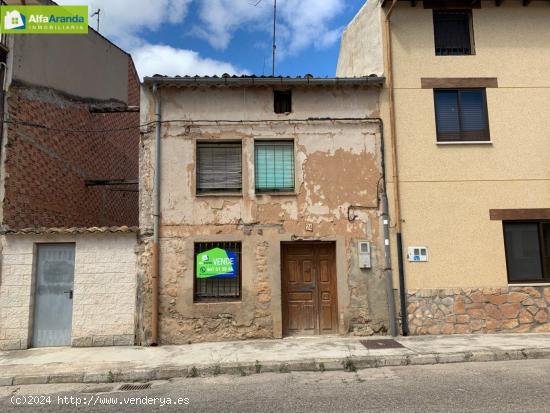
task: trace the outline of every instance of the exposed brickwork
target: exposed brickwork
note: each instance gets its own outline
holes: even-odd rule
[[[26,349],[30,344],[31,324],[33,305],[32,282],[33,276],[33,250],[36,242],[76,242],[72,332],[72,346],[134,345],[134,332],[136,273],[136,235],[131,233],[121,234],[103,234],[56,235],[32,236],[13,235],[3,237],[2,283],[0,285],[0,349]]]
[[[114,187],[85,187],[84,179],[138,179],[139,129],[132,129],[102,133],[79,132],[75,133],[62,132],[10,123],[6,151],[5,175],[4,224],[12,228],[132,225],[138,224],[138,192],[116,191],[116,189],[138,189],[134,186]],[[88,104],[97,102],[84,101],[49,90],[15,83],[9,88],[8,107],[10,120],[45,125],[52,128],[81,130],[125,128],[139,124],[139,113],[90,113]],[[139,105],[139,84],[132,65],[129,61],[129,98],[132,105]]]
[[[511,332],[515,333],[524,332],[550,332],[550,287],[511,287],[505,288],[444,289],[408,291],[408,306],[407,310],[411,335],[431,334],[458,334]]]

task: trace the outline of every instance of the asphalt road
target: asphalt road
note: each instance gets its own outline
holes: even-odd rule
[[[71,412],[75,411],[114,412],[188,411],[193,412],[436,412],[464,411],[475,412],[550,412],[550,360],[523,360],[510,362],[472,363],[368,369],[354,373],[340,372],[296,373],[264,373],[244,377],[227,375],[154,382],[150,389],[138,391],[119,391],[120,384],[79,384],[16,386],[0,388],[0,412]],[[95,403],[95,407],[85,406],[84,403]],[[168,401],[179,405],[167,405]],[[100,405],[108,402],[116,405]],[[36,404],[27,405],[31,400]]]

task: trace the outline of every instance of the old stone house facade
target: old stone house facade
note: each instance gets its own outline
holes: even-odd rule
[[[550,99],[550,79],[546,74],[550,61],[550,6],[548,2],[494,1],[369,1],[344,31],[337,72],[339,76],[359,76],[372,73],[386,76],[387,81],[381,93],[381,114],[385,121],[388,144],[388,192],[390,196],[390,215],[396,224],[392,229],[393,263],[401,263],[401,280],[394,279],[401,287],[401,310],[407,315],[405,329],[412,334],[523,332],[550,332],[550,119],[544,109]]]
[[[273,338],[291,335],[344,334],[366,335],[386,332],[388,328],[388,309],[385,291],[383,227],[379,194],[382,190],[381,141],[378,95],[383,79],[376,77],[339,79],[260,77],[154,77],[144,79],[141,104],[142,139],[140,185],[141,253],[138,295],[139,343],[180,344],[188,342],[254,338]],[[154,251],[158,241],[159,255]]]
[[[0,69],[2,76],[2,107],[0,181],[1,260],[0,271],[0,349],[10,349],[58,345],[105,345],[134,343],[136,256],[138,209],[137,181],[139,156],[139,81],[131,56],[91,29],[84,35],[3,35],[0,47]]]

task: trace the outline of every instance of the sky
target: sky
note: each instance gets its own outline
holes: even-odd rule
[[[272,61],[273,0],[184,0],[56,0],[60,4],[74,5],[79,4],[89,5],[90,14],[100,8],[100,33],[131,54],[141,77],[157,74],[172,75],[201,75],[242,74],[271,75]],[[277,40],[276,75],[295,76],[309,74],[320,77],[335,76],[341,33],[366,0],[277,0]],[[92,27],[96,28],[96,17],[89,19]]]

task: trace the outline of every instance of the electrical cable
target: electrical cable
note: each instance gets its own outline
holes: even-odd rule
[[[200,126],[202,122],[204,125],[217,124],[240,124],[253,123],[276,122],[285,122],[289,124],[303,122],[330,121],[356,121],[371,122],[375,120],[372,118],[309,118],[305,119],[286,119],[282,120],[274,119],[244,120],[200,120],[178,119],[161,121],[162,124],[175,123],[179,122],[188,123],[191,125]],[[145,123],[126,127],[106,129],[70,129],[56,128],[45,125],[27,121],[7,120],[0,120],[1,123],[11,124],[42,129],[43,129],[55,132],[76,133],[101,133],[121,131],[137,129],[154,125],[157,122],[153,121]]]

